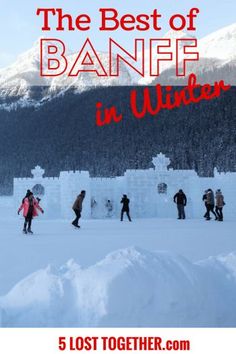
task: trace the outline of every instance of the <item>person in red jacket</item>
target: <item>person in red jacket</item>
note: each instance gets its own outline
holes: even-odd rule
[[[23,230],[23,231],[25,234],[30,233],[28,234],[33,234],[31,227],[33,217],[39,216],[38,215],[38,210],[43,213],[44,213],[43,209],[40,207],[39,203],[34,197],[32,192],[28,190],[26,194],[25,198],[23,198],[22,203],[19,209],[18,210],[18,216],[23,208],[23,215],[25,219]]]

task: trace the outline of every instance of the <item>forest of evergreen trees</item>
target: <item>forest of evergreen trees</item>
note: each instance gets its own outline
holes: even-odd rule
[[[37,164],[44,168],[47,176],[57,176],[61,170],[88,170],[92,176],[111,176],[122,175],[126,169],[147,168],[151,167],[151,158],[160,152],[164,153],[171,159],[173,168],[180,169],[194,169],[202,176],[212,176],[214,166],[221,171],[236,171],[236,104],[235,100],[236,88],[234,87],[217,99],[183,107],[169,111],[162,111],[155,117],[147,116],[142,120],[138,120],[133,117],[129,108],[129,98],[132,87],[109,87],[89,91],[79,94],[68,93],[39,107],[19,108],[13,111],[0,110],[0,194],[12,194],[13,177],[21,177],[30,176],[30,170]],[[97,127],[95,123],[95,107],[98,100],[108,107],[114,105],[125,114],[122,122],[103,127]],[[144,89],[139,87],[140,92]]]

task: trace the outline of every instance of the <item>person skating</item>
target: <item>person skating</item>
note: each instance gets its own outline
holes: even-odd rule
[[[86,194],[85,190],[82,190],[80,194],[77,197],[72,207],[73,210],[76,216],[76,218],[72,221],[72,225],[73,225],[78,228],[80,228],[79,224],[78,223],[81,216],[83,200],[84,200]]]
[[[132,221],[129,213],[129,204],[130,200],[128,199],[127,195],[124,194],[122,199],[121,202],[123,205],[121,211],[121,221],[123,221],[123,216],[125,212],[127,216],[129,221],[131,222]]]
[[[224,199],[224,197],[220,189],[219,188],[216,192],[215,196],[216,204],[215,210],[217,215],[217,220],[219,221],[223,221],[223,208],[225,204]]]
[[[208,189],[207,194],[206,204],[207,206],[207,211],[206,220],[210,220],[211,219],[210,216],[210,212],[215,216],[215,220],[217,220],[217,216],[214,210],[215,202],[214,194],[212,190],[213,189]]]
[[[23,231],[25,234],[30,233],[28,234],[33,234],[31,227],[33,217],[39,216],[38,215],[38,210],[42,213],[44,213],[43,209],[41,208],[39,204],[34,197],[32,192],[28,190],[25,197],[23,198],[22,203],[19,209],[18,210],[18,216],[23,208],[23,215],[25,219],[23,230]]]
[[[205,190],[204,194],[203,195],[202,199],[205,205],[206,211],[204,215],[204,218],[207,218],[207,209],[208,211],[207,204],[207,194],[208,190]]]
[[[176,193],[173,199],[174,203],[178,204],[177,205],[178,215],[178,219],[185,219],[185,207],[187,204],[187,198],[182,189],[180,189],[179,192]]]

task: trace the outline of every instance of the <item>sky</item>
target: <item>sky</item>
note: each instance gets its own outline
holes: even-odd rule
[[[208,34],[221,28],[236,22],[236,0],[230,0],[219,1],[211,0],[148,0],[144,1],[126,0],[40,0],[0,0],[1,7],[0,16],[0,31],[1,35],[0,54],[0,68],[8,65],[15,61],[17,56],[28,49],[30,49],[39,37],[62,39],[66,43],[66,49],[77,52],[81,47],[84,41],[88,36],[92,41],[98,51],[107,51],[108,45],[108,38],[111,37],[128,49],[133,48],[133,38],[161,38],[169,29],[168,20],[170,16],[176,13],[180,13],[186,15],[192,7],[197,7],[201,10],[196,20],[197,31],[192,33],[198,38],[201,38]],[[150,15],[156,8],[162,15],[160,23],[162,30],[158,31],[149,30],[145,32],[135,31],[130,32],[120,31],[101,33],[99,30],[100,21],[99,8],[108,8],[110,7],[116,8],[121,15],[130,13],[134,15],[144,13]],[[62,8],[65,13],[69,13],[75,17],[84,13],[90,15],[92,22],[90,31],[82,32],[77,30],[73,32],[58,32],[54,30],[47,32],[41,31],[42,23],[42,16],[36,16],[36,12],[37,8]],[[56,22],[52,22],[52,27],[55,23]]]

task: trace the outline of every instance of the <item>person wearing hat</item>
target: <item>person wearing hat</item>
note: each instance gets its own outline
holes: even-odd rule
[[[177,205],[178,215],[178,219],[185,219],[185,207],[187,204],[187,198],[182,189],[180,189],[175,195],[173,199],[174,203],[178,204]]]
[[[26,233],[33,234],[31,227],[33,217],[39,216],[38,215],[38,210],[42,213],[44,213],[43,209],[40,207],[38,202],[34,197],[32,192],[28,190],[24,199],[23,200],[21,205],[18,210],[18,216],[23,208],[23,215],[25,219],[23,230],[23,233],[28,234]]]
[[[220,189],[219,188],[216,192],[215,196],[216,204],[215,210],[217,215],[217,220],[219,221],[223,221],[223,208],[225,204],[224,199],[224,197]]]
[[[129,209],[129,204],[130,200],[128,199],[127,195],[124,194],[122,199],[121,202],[123,204],[121,212],[121,221],[123,221],[123,216],[125,212],[127,216],[129,221],[131,222],[132,221],[130,216]]]

